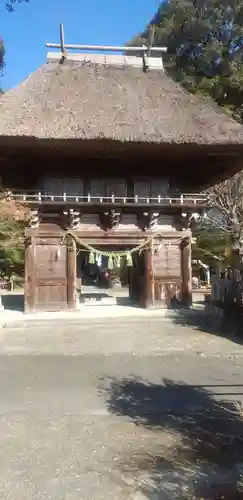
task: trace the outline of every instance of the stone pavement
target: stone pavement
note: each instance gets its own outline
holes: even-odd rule
[[[83,287],[84,294],[90,296],[91,300],[84,303],[80,303],[80,308],[74,311],[41,312],[24,314],[24,296],[23,291],[5,292],[2,293],[2,301],[4,309],[0,311],[0,327],[4,327],[9,324],[13,325],[17,322],[22,322],[25,324],[30,321],[43,321],[56,320],[60,321],[65,320],[73,321],[74,320],[79,321],[88,320],[95,318],[105,318],[148,317],[154,316],[163,317],[169,317],[173,315],[173,311],[164,309],[158,309],[153,311],[131,306],[127,296],[127,290],[122,289],[100,290],[95,287]],[[204,308],[203,295],[194,294],[195,308]],[[103,301],[98,301],[91,299],[94,295],[102,297],[103,294],[107,295]]]
[[[64,316],[59,320],[57,315],[39,319],[35,315],[25,320],[12,322],[0,330],[0,353],[9,354],[15,353],[22,354],[80,355],[92,353],[108,355],[121,354],[146,356],[151,355],[164,355],[180,353],[184,355],[206,355],[222,357],[242,357],[243,349],[239,339],[233,337],[227,338],[205,331],[201,320],[204,316],[203,311],[192,311],[182,315],[183,324],[185,318],[190,325],[195,323],[196,327],[180,326],[180,314],[170,318],[166,318],[160,315],[158,311],[148,312],[143,316],[104,316],[94,314],[81,317]],[[87,308],[91,313],[91,308]]]
[[[26,326],[30,321],[41,322],[53,320],[58,322],[67,321],[71,322],[76,321],[81,322],[93,320],[94,318],[101,319],[132,318],[141,318],[139,317],[149,318],[152,316],[157,316],[161,318],[170,316],[170,311],[165,309],[158,309],[153,311],[140,308],[132,307],[128,305],[123,306],[115,305],[109,305],[93,306],[81,305],[79,309],[74,311],[39,312],[26,314],[22,311],[16,310],[10,310],[6,309],[0,313],[0,327],[3,326],[10,325],[14,327],[16,323],[20,324],[21,321]]]
[[[166,500],[176,498],[189,498],[189,491],[197,496],[212,482],[238,478],[238,467],[243,461],[242,451],[243,423],[229,403],[243,398],[243,372],[242,361],[243,347],[238,343],[186,326],[179,326],[173,321],[154,317],[148,318],[93,319],[86,322],[61,321],[19,323],[15,328],[0,329],[0,498],[15,500],[94,500],[143,500]]]

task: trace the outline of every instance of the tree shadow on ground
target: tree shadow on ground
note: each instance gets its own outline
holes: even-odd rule
[[[198,310],[187,310],[183,309],[181,310],[177,310],[176,315],[172,319],[173,324],[186,327],[191,327],[197,330],[202,332],[211,334],[219,337],[226,338],[239,345],[243,345],[243,338],[235,334],[230,331],[228,322],[224,322],[224,326],[217,327],[215,321],[207,316],[204,311]]]
[[[243,494],[239,490],[239,482],[241,475],[239,464],[243,463],[243,419],[232,402],[217,402],[211,391],[217,392],[217,386],[212,386],[207,390],[201,386],[190,386],[183,383],[175,383],[169,380],[164,380],[158,385],[139,378],[132,378],[121,380],[105,378],[102,382],[102,392],[105,396],[107,407],[110,412],[120,416],[127,417],[138,426],[151,431],[155,436],[155,440],[148,440],[142,451],[136,453],[127,451],[127,455],[121,458],[121,466],[123,470],[138,472],[146,471],[148,479],[138,486],[148,500],[191,499],[213,499],[238,500],[243,498]],[[234,387],[225,386],[225,400]],[[238,390],[238,397],[242,399],[243,385]],[[168,446],[168,437],[172,444]],[[220,386],[221,395],[224,388]]]

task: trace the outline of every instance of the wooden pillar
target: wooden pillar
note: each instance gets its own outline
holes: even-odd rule
[[[154,305],[154,290],[153,269],[153,244],[151,240],[151,243],[147,249],[145,251],[145,308],[152,308]]]
[[[188,237],[182,240],[181,249],[182,271],[182,302],[189,307],[192,303],[192,279],[191,256],[191,237]]]
[[[135,259],[133,256],[133,267],[128,267],[127,270],[127,275],[129,294],[129,298],[135,305],[136,301],[136,300],[134,296],[134,273]]]
[[[24,302],[24,308],[25,312],[31,312],[35,311],[36,305],[36,294],[37,290],[36,285],[36,244],[34,236],[26,237],[25,242],[25,279]]]
[[[129,298],[131,301],[133,305],[140,305],[139,286],[139,277],[140,279],[139,270],[139,260],[140,256],[139,258],[136,252],[135,254],[132,255],[133,262],[133,266],[129,267],[127,267],[128,278],[129,294]]]
[[[68,309],[77,309],[77,304],[76,297],[77,291],[76,287],[77,285],[76,281],[77,276],[76,255],[76,244],[75,240],[72,236],[68,236],[67,241],[67,293]]]

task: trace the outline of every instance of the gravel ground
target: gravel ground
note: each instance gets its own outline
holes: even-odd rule
[[[92,321],[86,324],[57,322],[23,325],[15,329],[8,328],[0,330],[0,498],[12,500],[77,500],[134,499],[165,500],[175,498],[189,498],[189,491],[198,497],[213,483],[238,479],[238,467],[243,461],[242,451],[243,423],[232,407],[232,401],[243,399],[243,374],[242,361],[243,347],[237,343],[189,326],[180,326],[171,321],[130,318],[129,320]]]
[[[165,318],[155,315],[140,317],[117,317],[111,318],[97,317],[93,307],[94,315],[83,319],[64,319],[60,321],[55,319],[45,320],[17,321],[0,330],[0,354],[25,353],[29,354],[74,355],[93,353],[109,355],[120,353],[146,356],[151,355],[167,355],[171,353],[180,352],[184,355],[195,355],[226,356],[231,357],[243,355],[243,349],[240,339],[222,337],[215,332],[208,331],[205,324],[203,311],[195,311],[175,316],[174,319]]]

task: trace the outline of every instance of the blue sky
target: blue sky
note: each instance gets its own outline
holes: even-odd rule
[[[4,9],[5,0],[0,0],[0,36],[5,40],[6,56],[6,66],[0,84],[4,90],[17,85],[46,60],[46,53],[45,42],[59,43],[59,23],[64,22],[66,43],[119,45],[127,41],[145,27],[155,13],[159,5],[159,0],[103,0],[92,0],[85,2],[81,0],[30,0],[30,3],[17,5],[15,12],[9,13]]]

